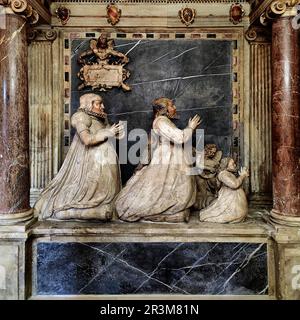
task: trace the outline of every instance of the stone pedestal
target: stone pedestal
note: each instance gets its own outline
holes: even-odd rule
[[[30,222],[18,223],[12,226],[0,226],[0,300],[24,300],[28,296],[26,290],[27,279],[26,278],[28,274],[26,264],[26,260],[29,255],[28,252],[30,249],[26,242],[31,232],[30,227],[34,222],[32,219]]]
[[[272,39],[273,93],[272,128],[273,170],[273,202],[272,219],[278,223],[293,225],[300,225],[300,167],[299,163],[300,151],[300,124],[299,115],[300,111],[299,106],[300,100],[299,85],[300,87],[299,68],[300,47],[299,44],[299,31],[293,28],[292,23],[293,17],[279,17],[273,22],[272,29]]]
[[[276,277],[277,297],[278,299],[289,300],[300,300],[300,230],[299,228],[274,225],[275,231],[273,237],[276,242],[276,251],[275,260],[277,273]]]
[[[196,215],[191,218],[189,223],[170,224],[156,223],[125,223],[118,221],[102,224],[83,223],[74,222],[68,223],[38,222],[32,232],[32,262],[31,266],[33,283],[31,299],[64,297],[76,299],[81,299],[93,296],[100,299],[121,297],[123,294],[127,297],[136,298],[156,296],[186,299],[198,299],[202,297],[213,299],[229,296],[238,299],[248,298],[253,299],[266,299],[275,297],[273,240],[268,237],[273,229],[260,219],[250,217],[245,223],[234,225],[224,225],[209,223],[200,223]]]

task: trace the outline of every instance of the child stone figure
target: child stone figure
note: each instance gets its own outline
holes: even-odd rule
[[[236,164],[232,158],[225,158],[221,160],[220,171],[217,177],[222,185],[218,194],[218,198],[207,207],[200,211],[200,221],[222,223],[234,223],[243,221],[246,217],[248,212],[248,207],[246,195],[242,187],[242,184],[245,178],[249,176],[248,170],[243,167],[239,173],[239,178],[234,175],[236,171]]]

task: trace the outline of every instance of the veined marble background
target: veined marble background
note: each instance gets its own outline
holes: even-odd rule
[[[152,101],[156,98],[163,96],[174,99],[181,119],[175,122],[181,129],[186,126],[189,118],[198,113],[203,120],[201,126],[205,131],[205,143],[216,143],[219,148],[223,150],[225,156],[230,154],[232,141],[232,82],[233,76],[231,67],[233,42],[224,40],[197,40],[193,39],[159,40],[135,40],[115,39],[115,49],[128,55],[130,62],[126,67],[131,73],[130,78],[125,82],[133,88],[131,92],[124,92],[120,89],[115,88],[107,92],[99,92],[103,96],[110,122],[116,122],[120,120],[128,121],[128,130],[135,128],[142,128],[150,132],[152,121]],[[77,87],[82,82],[76,77],[80,67],[77,62],[78,55],[89,48],[89,39],[74,39],[71,43],[72,58],[71,63],[72,74],[71,79],[71,107],[73,114],[79,106],[79,96],[92,90],[77,91]],[[134,167],[130,164],[121,166],[123,184],[132,175]],[[128,142],[128,149],[134,143]]]
[[[263,243],[111,243],[45,243],[37,243],[37,262],[35,267],[36,283],[35,294],[46,295],[111,294],[189,294],[212,295],[255,295],[268,294],[267,253],[267,245]]]

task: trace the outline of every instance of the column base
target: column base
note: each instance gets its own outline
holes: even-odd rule
[[[300,227],[300,215],[299,217],[283,215],[279,213],[279,211],[273,209],[270,214],[270,218],[273,222],[281,225],[290,226]]]
[[[4,214],[0,214],[0,225],[10,225],[15,224],[21,222],[27,221],[33,218],[33,210],[32,208],[24,212],[16,213]]]

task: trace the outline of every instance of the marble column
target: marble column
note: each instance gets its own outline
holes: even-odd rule
[[[291,225],[300,225],[300,133],[299,110],[300,97],[299,90],[300,83],[299,76],[299,31],[293,28],[292,20],[293,16],[285,16],[275,19],[272,26],[272,46],[273,86],[272,134],[273,176],[273,203],[272,218],[275,222]]]
[[[27,220],[32,217],[32,211],[29,204],[29,192],[30,188],[29,171],[29,131],[27,81],[27,62],[26,17],[26,11],[23,15],[15,14],[11,8],[2,7],[2,24],[0,30],[0,135],[0,224],[5,224],[14,223]]]

